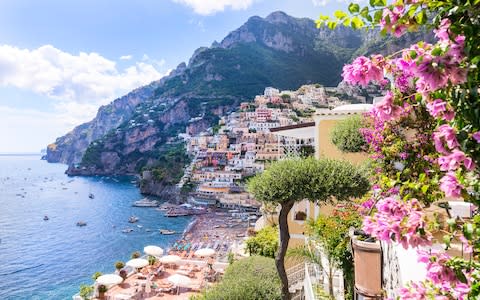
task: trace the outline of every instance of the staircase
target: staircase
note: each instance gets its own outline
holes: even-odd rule
[[[309,278],[308,282],[312,281],[317,282],[320,280],[323,280],[323,278],[319,278],[318,273],[320,272],[316,272],[314,265],[309,263],[301,263],[290,268],[286,270],[289,283],[289,290],[292,295],[292,300],[300,300],[305,299],[304,290],[306,271],[308,271]]]

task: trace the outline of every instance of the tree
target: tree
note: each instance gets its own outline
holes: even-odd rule
[[[259,255],[274,258],[276,252],[278,248],[278,231],[276,227],[271,226],[267,226],[259,231],[256,235],[251,237],[246,240],[246,246],[248,250],[250,255]]]
[[[333,144],[337,146],[342,152],[358,152],[362,151],[366,143],[364,138],[360,131],[363,126],[362,117],[355,115],[345,119],[338,122],[333,129],[331,133],[331,140]]]
[[[251,300],[261,300],[265,299],[272,300],[276,300],[281,298],[280,287],[280,281],[277,275],[273,259],[259,256],[251,256],[251,257],[236,261],[227,268],[224,276],[221,282],[209,289],[202,295],[192,298],[198,300],[215,300],[219,299],[242,300],[248,299]]]
[[[282,283],[282,299],[290,299],[288,280],[285,268],[284,261],[290,237],[287,219],[288,214],[295,203],[305,199],[315,202],[342,201],[354,197],[360,197],[370,188],[367,178],[353,165],[346,161],[326,159],[316,160],[312,158],[294,159],[285,160],[274,163],[264,172],[256,176],[249,181],[248,188],[257,200],[268,203],[274,203],[280,205],[279,222],[280,239],[279,250],[275,259],[277,270]]]

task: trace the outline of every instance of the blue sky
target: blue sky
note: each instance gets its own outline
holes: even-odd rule
[[[77,125],[93,118],[99,106],[105,104],[135,88],[162,77],[183,61],[187,61],[195,49],[201,46],[209,46],[215,40],[219,41],[231,31],[237,28],[253,15],[264,17],[273,11],[280,10],[297,17],[317,18],[320,13],[331,14],[337,9],[345,9],[348,3],[341,0],[107,0],[47,0],[43,1],[29,0],[1,0],[0,5],[0,138],[0,152],[36,152]]]

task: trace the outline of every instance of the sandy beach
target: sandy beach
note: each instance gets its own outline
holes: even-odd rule
[[[169,251],[170,254],[175,254],[187,259],[193,257],[194,251],[203,248],[212,248],[217,252],[216,261],[226,261],[229,250],[235,253],[239,252],[242,243],[247,235],[247,231],[249,222],[247,215],[239,213],[234,210],[217,209],[209,209],[209,213],[195,216],[191,223],[187,228],[182,237],[173,244]]]

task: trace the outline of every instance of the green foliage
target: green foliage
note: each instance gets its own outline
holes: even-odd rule
[[[92,294],[94,290],[94,287],[89,285],[81,284],[80,287],[79,294],[82,299],[86,300],[90,299],[90,297]]]
[[[95,281],[98,277],[102,276],[102,273],[97,271],[98,272],[96,272],[92,275],[92,279]]]
[[[272,300],[281,299],[280,286],[280,281],[276,273],[274,259],[258,256],[253,256],[235,262],[227,268],[224,276],[221,282],[214,286],[196,299],[201,300],[220,300],[224,299],[233,300]]]
[[[228,251],[227,256],[228,263],[231,265],[235,262],[235,257],[232,251]]]
[[[338,122],[333,129],[331,133],[331,139],[332,143],[338,147],[342,152],[358,152],[362,151],[366,144],[366,143],[360,131],[361,128],[364,127],[362,117],[357,115],[353,116],[345,119]]]
[[[177,145],[170,145],[163,148],[157,152],[155,164],[150,168],[146,169],[150,169],[155,180],[159,182],[162,181],[168,184],[176,184],[180,179],[183,175],[183,168],[190,160],[185,151],[183,144],[179,144]]]
[[[101,154],[104,148],[104,144],[100,141],[93,141],[88,147],[85,152],[85,153],[82,158],[81,165],[84,166],[92,166],[101,167]]]
[[[103,285],[99,285],[98,288],[99,293],[104,293],[108,290],[106,286],[102,284]]]
[[[305,199],[312,201],[326,201],[335,199],[340,201],[349,199],[351,197],[360,197],[368,191],[369,187],[368,179],[357,168],[347,161],[324,159],[317,160],[313,158],[308,158],[304,159],[289,159],[273,163],[267,170],[251,179],[248,183],[248,190],[253,193],[256,199],[265,202],[273,202],[282,203],[291,200],[299,201]]]
[[[142,254],[138,251],[136,251],[131,254],[131,259],[139,258],[141,255]]]
[[[274,258],[277,251],[279,242],[279,236],[277,227],[268,226],[259,231],[256,235],[251,237],[246,240],[246,247],[248,250],[250,255],[259,255],[267,257]]]
[[[150,256],[149,254],[148,259],[149,265],[154,265],[156,263],[157,259],[153,256]]]
[[[120,261],[116,261],[118,262],[115,262],[115,268],[118,270],[122,269],[122,267],[123,269],[125,265],[124,262]]]

